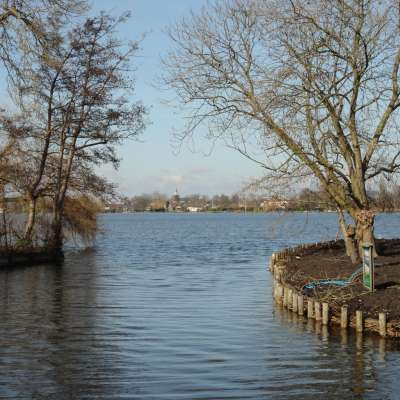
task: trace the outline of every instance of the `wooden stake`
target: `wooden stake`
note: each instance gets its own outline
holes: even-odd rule
[[[278,283],[279,281],[280,283],[280,272],[278,268],[276,267],[274,267],[274,277]]]
[[[288,305],[288,289],[287,287],[283,287],[284,294],[283,299],[283,306],[286,308]]]
[[[278,304],[282,304],[283,300],[283,289],[282,285],[278,283],[277,285],[276,292],[276,301]]]
[[[321,306],[320,302],[316,301],[314,304],[315,312],[315,320],[317,321],[321,321],[322,318],[321,313]]]
[[[298,296],[296,292],[293,292],[292,301],[292,311],[295,313],[299,312],[298,311]]]
[[[276,257],[275,253],[272,253],[271,258],[270,265],[270,269],[273,274],[274,274],[275,270],[275,263]]]
[[[304,313],[304,300],[303,295],[298,295],[298,313],[301,317]]]
[[[327,340],[329,336],[329,330],[328,326],[323,324],[322,326],[321,333],[322,339],[323,341],[327,341]]]
[[[348,307],[349,306],[345,305],[341,307],[341,328],[346,329],[348,325]]]
[[[358,332],[362,332],[363,330],[363,312],[361,310],[357,310],[356,313],[356,331]]]
[[[385,337],[386,335],[386,313],[379,313],[379,332],[382,337]]]
[[[314,318],[314,304],[313,300],[309,298],[307,302],[307,318],[311,319]]]
[[[348,343],[348,330],[346,329],[341,329],[340,333],[341,337],[341,344],[343,345],[347,345]]]
[[[321,330],[322,326],[321,321],[316,321],[314,325],[315,332],[317,335],[321,334]]]
[[[290,311],[292,309],[293,295],[293,291],[292,289],[288,289],[288,299],[287,306]]]
[[[363,344],[363,337],[362,332],[356,332],[356,340],[355,342],[357,351],[358,350],[362,350]]]
[[[329,319],[329,308],[328,303],[322,303],[322,324],[324,325],[328,325]]]

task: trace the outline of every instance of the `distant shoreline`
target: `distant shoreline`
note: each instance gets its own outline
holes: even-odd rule
[[[319,210],[315,209],[316,210],[256,210],[246,210],[248,211],[240,210],[218,210],[212,211],[208,210],[200,211],[192,212],[194,211],[148,211],[150,210],[142,211],[104,211],[99,214],[103,214],[142,214],[217,214],[221,213],[244,214],[262,214],[285,213],[326,213],[333,214],[337,211],[329,210]],[[376,214],[391,214],[400,213],[400,209],[398,210],[382,211],[378,210]]]

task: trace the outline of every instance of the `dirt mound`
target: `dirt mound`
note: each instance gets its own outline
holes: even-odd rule
[[[348,305],[351,313],[358,309],[362,309],[367,317],[377,318],[379,312],[387,312],[388,319],[400,319],[400,238],[391,240],[377,240],[377,248],[379,256],[375,260],[375,292],[371,293],[362,285],[362,276],[360,275],[353,280],[351,284],[344,287],[326,285],[311,289],[304,288],[305,285],[311,282],[326,279],[348,280],[361,265],[352,265],[349,259],[346,255],[343,241],[339,241],[329,248],[301,251],[292,256],[285,269],[284,280],[306,295],[315,297],[322,301],[328,301],[333,308],[338,310],[344,304]]]

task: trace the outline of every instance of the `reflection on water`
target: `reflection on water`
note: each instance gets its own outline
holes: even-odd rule
[[[362,336],[338,329],[332,330],[274,305],[271,293],[270,276],[266,269],[267,260],[272,251],[285,246],[334,237],[337,230],[335,214],[295,214],[284,217],[276,215],[205,214],[187,215],[124,214],[102,216],[104,231],[94,251],[68,251],[64,266],[43,266],[0,271],[0,398],[11,399],[276,399],[365,399],[392,399],[400,389],[399,348],[396,342],[376,336]],[[400,216],[378,218],[378,232],[394,237]]]
[[[400,344],[392,339],[383,338],[377,335],[367,335],[338,327],[326,327],[320,322],[297,315],[278,305],[274,305],[274,314],[283,326],[296,331],[300,337],[304,332],[315,335],[320,340],[321,352],[315,360],[317,363],[312,363],[311,368],[320,367],[322,374],[318,375],[326,381],[326,392],[323,398],[335,398],[339,396],[347,398],[374,398],[378,399],[391,398],[396,399],[396,391],[392,385],[389,389],[385,388],[384,379],[393,380],[386,368],[390,368],[390,362],[386,366],[386,361],[394,359],[398,362],[399,358]],[[333,378],[332,374],[343,372],[339,381]],[[339,383],[343,388],[336,387]],[[301,396],[302,399],[308,396]]]

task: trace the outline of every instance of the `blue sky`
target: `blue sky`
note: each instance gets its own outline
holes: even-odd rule
[[[145,35],[141,45],[142,48],[134,62],[136,69],[136,99],[142,101],[149,111],[149,123],[139,142],[131,141],[119,146],[118,153],[122,159],[119,170],[115,170],[110,166],[101,167],[98,172],[117,184],[121,193],[129,196],[156,191],[171,195],[176,189],[182,194],[200,193],[210,195],[224,193],[228,194],[238,192],[250,179],[262,174],[261,168],[221,143],[212,144],[197,137],[193,146],[184,145],[177,154],[172,133],[173,129],[183,127],[184,115],[177,113],[176,109],[164,103],[174,97],[174,93],[159,89],[157,81],[162,71],[161,58],[171,48],[171,44],[165,32],[166,28],[181,17],[189,14],[191,10],[195,11],[205,4],[207,0],[93,0],[92,15],[104,11],[117,16],[126,11],[132,11],[132,18],[120,27],[120,38],[128,40],[137,40]],[[0,80],[0,97],[6,108],[10,107],[4,80]]]
[[[195,144],[196,152],[192,151],[185,145],[178,154],[174,151],[172,129],[183,125],[183,116],[176,113],[176,110],[164,104],[163,100],[173,97],[173,93],[163,92],[155,87],[155,82],[161,71],[160,58],[172,46],[163,30],[178,18],[188,14],[192,10],[199,9],[206,1],[198,0],[96,0],[92,3],[95,11],[105,10],[117,15],[129,9],[132,13],[132,19],[121,28],[121,37],[128,39],[139,39],[143,33],[146,35],[142,43],[142,49],[136,61],[137,98],[150,108],[149,118],[151,123],[143,134],[141,143],[133,142],[125,143],[119,150],[122,160],[119,170],[115,171],[110,167],[101,168],[101,173],[119,184],[120,191],[128,196],[148,192],[158,191],[169,194],[177,188],[181,194],[197,193],[214,194],[225,192],[230,193],[238,191],[248,179],[260,175],[260,168],[219,142],[210,154],[211,144],[198,139]]]

